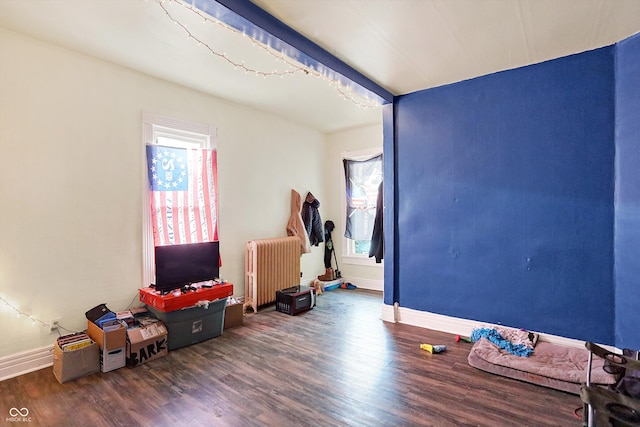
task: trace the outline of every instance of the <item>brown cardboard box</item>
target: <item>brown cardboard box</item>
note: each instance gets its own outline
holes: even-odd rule
[[[92,322],[88,321],[87,335],[92,339],[97,342],[100,349],[103,350],[114,350],[125,347],[126,343],[126,327],[121,324],[117,326],[112,330],[105,331]]]
[[[129,367],[134,367],[147,362],[167,355],[168,351],[168,347],[167,340],[168,334],[166,326],[162,322],[158,321],[148,325],[127,329],[126,364]]]
[[[231,304],[227,304],[225,311],[224,320],[224,329],[230,328],[243,325],[243,313],[244,309],[242,303],[235,303]]]
[[[64,383],[77,378],[95,373],[100,370],[99,359],[99,348],[96,342],[90,345],[76,350],[64,351],[59,347],[57,343],[54,343],[53,353],[53,374],[60,383]]]

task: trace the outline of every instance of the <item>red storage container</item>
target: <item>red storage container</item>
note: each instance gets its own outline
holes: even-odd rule
[[[217,284],[210,288],[201,288],[183,293],[179,290],[174,291],[164,295],[152,288],[141,288],[139,294],[139,300],[145,304],[163,312],[169,312],[193,306],[200,301],[212,301],[217,299],[226,298],[233,295],[234,287],[232,283],[224,283],[222,284]]]

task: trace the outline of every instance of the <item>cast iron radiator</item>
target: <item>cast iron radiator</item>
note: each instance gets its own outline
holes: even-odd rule
[[[300,281],[300,241],[298,237],[283,237],[248,241],[245,250],[245,308],[252,307],[254,312],[257,312],[259,306],[275,302],[276,296],[276,291],[298,285]]]

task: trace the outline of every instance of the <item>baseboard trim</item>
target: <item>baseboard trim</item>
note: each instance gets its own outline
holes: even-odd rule
[[[367,279],[345,276],[343,278],[344,282],[351,283],[361,289],[371,290],[378,291],[384,291],[384,280]]]
[[[437,314],[400,307],[398,309],[398,319],[395,318],[393,305],[383,304],[382,313],[381,317],[383,321],[395,323],[395,322],[463,336],[469,336],[474,329],[480,327],[490,327],[501,326],[492,324]],[[585,342],[583,341],[549,334],[539,333],[540,340],[568,347],[585,348]],[[616,351],[616,347],[601,345],[611,351]]]
[[[341,282],[347,283],[351,283],[361,289],[379,291],[384,292],[384,281],[382,280],[369,279],[359,278],[347,276],[342,276],[341,278],[330,282],[324,282],[326,286],[328,284],[333,284]],[[310,286],[310,283],[315,279],[301,279],[300,284],[304,286]]]
[[[15,377],[48,367],[53,366],[53,346],[48,346],[26,351],[12,355],[6,356],[0,359],[0,381]]]

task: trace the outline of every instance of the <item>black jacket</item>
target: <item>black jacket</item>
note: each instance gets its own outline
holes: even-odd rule
[[[321,203],[309,192],[306,197],[305,201],[303,204],[301,214],[309,240],[311,245],[318,246],[320,242],[324,242],[323,237],[322,221],[318,209]]]

